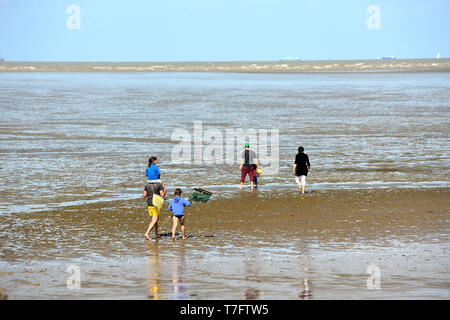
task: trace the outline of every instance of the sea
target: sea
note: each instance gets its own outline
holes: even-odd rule
[[[449,63],[449,59],[412,61],[332,62],[308,63],[309,71],[281,73],[273,66],[284,64],[272,62],[269,71],[255,73],[233,72],[231,66],[241,69],[249,65],[265,66],[269,63],[195,63],[197,72],[130,72],[146,66],[155,70],[155,64],[117,63],[1,63],[0,69],[5,68],[11,72],[0,72],[0,178],[2,182],[0,213],[5,214],[38,210],[68,205],[132,198],[138,196],[146,180],[145,173],[149,157],[156,156],[163,180],[168,188],[188,188],[201,187],[217,192],[217,196],[226,197],[235,191],[240,179],[239,163],[244,142],[251,142],[251,148],[261,155],[262,174],[259,188],[269,190],[290,188],[295,184],[292,167],[298,147],[303,146],[310,159],[311,171],[307,179],[308,186],[313,189],[407,187],[448,187],[450,156],[449,150],[450,72],[419,72],[423,66]],[[395,71],[363,71],[379,65],[397,64]],[[40,72],[15,72],[26,67],[38,68]],[[188,69],[193,63],[176,63],[176,67]],[[341,66],[337,71],[323,71],[334,65]],[[397,70],[407,62],[409,72]],[[345,70],[353,65],[359,67],[358,71]],[[307,62],[297,62],[298,68],[302,67]],[[166,64],[164,68],[174,68],[172,64]],[[220,72],[221,68],[228,67],[227,72]],[[313,71],[315,66],[322,71]]]

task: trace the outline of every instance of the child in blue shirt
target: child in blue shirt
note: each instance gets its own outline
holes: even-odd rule
[[[184,207],[187,206],[189,207],[191,204],[191,202],[186,200],[186,199],[180,197],[182,192],[181,188],[177,188],[174,193],[176,197],[170,202],[168,209],[173,212],[173,219],[172,236],[172,240],[175,241],[175,232],[177,227],[178,219],[180,222],[182,235],[182,239],[186,239],[185,235],[184,212]]]

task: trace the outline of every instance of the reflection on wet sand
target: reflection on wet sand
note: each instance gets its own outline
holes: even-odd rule
[[[243,300],[253,300],[262,299],[263,291],[259,289],[257,285],[260,281],[258,279],[259,266],[260,262],[259,262],[257,257],[257,253],[250,253],[250,255],[244,259],[244,267],[245,277],[244,282],[246,286],[243,293]]]
[[[0,300],[7,300],[8,298],[7,294],[5,292],[4,294],[4,289],[0,288]]]
[[[312,296],[312,292],[310,289],[309,285],[308,272],[308,268],[305,268],[304,270],[303,285],[303,289],[299,294],[299,298],[302,300],[307,300]]]
[[[172,243],[173,262],[172,267],[172,279],[173,295],[173,299],[179,299],[179,300],[188,298],[186,291],[185,277],[186,271],[185,248],[184,242],[178,244]]]
[[[150,299],[157,300],[161,299],[160,290],[161,292],[160,275],[161,277],[160,270],[158,252],[158,240],[148,244],[149,249],[148,264],[148,283],[149,293],[148,298]]]
[[[254,288],[247,288],[244,290],[244,294],[243,296],[244,300],[256,300],[261,299],[261,296],[263,292],[261,290]]]
[[[299,294],[299,298],[302,300],[307,300],[312,296],[312,292],[310,289],[309,284],[308,271],[309,273],[308,264],[308,257],[305,256],[303,260],[302,258],[300,264],[301,269],[303,269],[303,281],[302,286],[303,284],[303,289]]]
[[[163,245],[165,244],[160,242],[164,240],[158,240],[146,244],[149,250],[147,263],[148,265],[148,274],[147,278],[149,293],[148,298],[153,300],[168,299],[175,299],[180,300],[189,298],[187,293],[186,280],[186,250],[184,242],[176,243],[172,243],[170,248]],[[170,252],[171,254],[169,259],[167,255]],[[170,267],[166,265],[170,263]],[[163,265],[161,270],[161,264]]]

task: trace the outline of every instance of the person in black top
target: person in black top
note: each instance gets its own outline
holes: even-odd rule
[[[301,145],[298,149],[298,153],[296,156],[295,161],[292,172],[295,174],[295,179],[298,186],[299,192],[304,193],[306,185],[306,177],[311,170],[310,168],[310,164],[308,155],[304,153],[304,149]]]
[[[158,230],[158,223],[160,211],[153,202],[153,195],[155,194],[160,196],[164,198],[166,191],[163,185],[159,181],[154,183],[148,183],[145,187],[143,193],[143,198],[147,198],[148,212],[152,219],[146,232],[144,235],[148,240],[151,240],[149,236],[150,231],[154,228],[156,237],[157,238],[159,237]]]

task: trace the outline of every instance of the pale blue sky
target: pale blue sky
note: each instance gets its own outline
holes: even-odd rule
[[[433,58],[439,51],[442,57],[450,57],[450,0],[275,0],[127,0],[122,1],[86,0],[0,0],[0,56],[10,61],[208,61],[241,60],[277,60],[289,57],[298,57],[305,60],[342,59],[374,59],[378,56],[395,56],[399,58]],[[71,4],[80,7],[80,29],[69,29],[66,22],[70,16],[66,11]],[[366,11],[371,4],[379,7],[379,29],[369,29],[366,20],[377,18]]]

